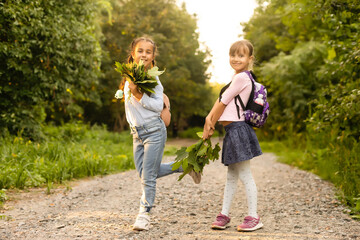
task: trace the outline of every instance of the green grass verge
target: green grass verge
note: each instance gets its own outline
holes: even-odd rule
[[[349,149],[348,145],[341,144],[335,145],[330,144],[325,148],[320,148],[316,145],[298,143],[295,146],[294,142],[286,141],[275,141],[267,142],[261,141],[260,146],[264,152],[272,152],[276,154],[279,162],[285,163],[313,173],[317,175],[321,178],[329,181],[333,183],[337,190],[337,197],[346,205],[350,207],[350,215],[355,219],[360,219],[360,202],[359,187],[360,183],[359,164],[358,157],[360,153],[360,149],[357,148],[358,146]]]
[[[89,176],[102,175],[134,168],[132,152],[132,140],[129,132],[119,133],[112,133],[101,127],[94,127],[90,128],[87,124],[75,123],[73,124],[66,124],[60,127],[49,126],[45,127],[46,140],[39,142],[35,142],[25,139],[20,136],[8,136],[0,139],[0,189],[35,187],[46,185],[51,187],[53,183],[61,183],[64,181]]]

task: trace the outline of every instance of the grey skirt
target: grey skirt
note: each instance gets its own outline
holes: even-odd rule
[[[224,127],[226,132],[225,137],[223,142],[222,155],[222,163],[227,166],[231,164],[251,159],[262,154],[262,153],[257,137],[253,128],[249,125],[243,121],[239,121],[237,122],[233,122],[228,125]]]

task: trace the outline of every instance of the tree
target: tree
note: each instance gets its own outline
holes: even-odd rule
[[[100,73],[101,50],[95,30],[95,24],[94,19],[98,10],[98,2],[90,0],[82,0],[78,1],[68,0],[61,1],[53,0],[10,0],[0,3],[0,59],[1,63],[0,68],[0,110],[1,114],[0,123],[2,130],[8,129],[12,133],[21,132],[34,138],[41,135],[40,124],[46,120],[63,121],[81,116],[83,112],[81,102],[92,102],[100,104],[96,89],[98,84],[97,79]]]
[[[259,78],[268,85],[270,95],[269,99],[272,104],[272,113],[269,119],[269,124],[275,134],[288,135],[283,131],[286,127],[300,133],[305,129],[305,121],[309,113],[309,108],[313,109],[317,104],[315,100],[328,89],[330,83],[350,82],[358,78],[356,58],[358,54],[358,20],[359,9],[357,1],[351,0],[346,1],[326,0],[321,1],[299,0],[272,0],[268,5],[264,6],[263,1],[259,1],[260,6],[256,11],[249,23],[245,24],[244,36],[254,42],[256,54],[260,56],[260,71]],[[297,126],[291,129],[289,125]]]
[[[204,115],[209,108],[209,98],[207,82],[209,76],[205,73],[210,63],[208,59],[209,51],[199,51],[198,35],[196,31],[196,18],[187,13],[185,7],[179,8],[174,0],[150,0],[146,1],[138,0],[113,0],[112,25],[102,23],[102,30],[105,38],[101,45],[107,53],[102,65],[104,76],[101,80],[101,95],[105,106],[97,111],[107,113],[99,117],[99,114],[91,114],[90,119],[96,122],[106,122],[109,126],[114,125],[121,129],[126,126],[123,107],[123,103],[114,101],[113,97],[121,79],[119,75],[113,70],[115,61],[124,62],[129,54],[129,45],[134,38],[144,35],[152,36],[158,47],[157,65],[162,69],[166,68],[166,72],[159,77],[164,87],[164,92],[170,97],[172,113],[172,121],[179,123],[194,113]],[[104,12],[104,18],[108,17]]]
[[[272,108],[267,128],[271,132],[271,136],[287,139],[304,144],[306,156],[302,164],[324,178],[332,181],[343,193],[345,202],[349,204],[357,215],[360,211],[360,202],[359,198],[360,190],[360,164],[359,157],[360,127],[359,123],[360,119],[360,58],[359,23],[360,9],[359,0],[322,0],[318,1],[304,0],[272,0],[268,6],[260,8],[247,25],[245,36],[251,38],[263,38],[269,36],[276,44],[270,46],[269,54],[265,51],[261,41],[257,42],[262,50],[262,60],[260,68],[260,80],[265,82],[269,87],[269,98]],[[274,22],[266,22],[267,29],[262,32],[257,30],[263,27],[260,20],[268,18],[281,19],[281,24]],[[277,31],[272,35],[274,26],[281,26],[281,34]],[[274,7],[281,2],[285,3],[279,8]],[[271,16],[263,16],[264,12]],[[277,55],[271,55],[278,50]]]

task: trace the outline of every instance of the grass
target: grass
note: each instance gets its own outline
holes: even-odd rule
[[[323,179],[332,182],[337,189],[337,196],[342,202],[350,208],[350,215],[355,219],[360,219],[360,196],[359,192],[360,184],[360,174],[359,157],[360,151],[359,144],[356,144],[351,147],[348,147],[352,145],[345,143],[332,144],[329,142],[325,147],[321,147],[317,144],[312,144],[312,142],[305,142],[300,140],[295,144],[296,141],[261,141],[260,143],[261,147],[264,152],[272,152],[277,155],[279,161],[311,172],[317,175]]]
[[[280,141],[276,141],[266,142],[260,141],[260,145],[262,150],[265,152],[271,152],[277,155],[278,157],[278,161],[289,165],[296,166],[302,169],[307,170],[311,170],[313,166],[308,165],[307,161],[305,161],[306,156],[306,152],[304,150],[300,149],[292,148],[287,145],[286,142]]]
[[[79,123],[67,124],[61,127],[49,126],[45,127],[46,140],[41,142],[33,142],[20,136],[7,136],[0,139],[0,189],[35,187],[46,186],[49,192],[54,183],[59,183],[76,178],[99,175],[105,175],[111,173],[118,172],[134,168],[132,152],[132,140],[129,132],[117,133],[112,133],[101,127],[92,127]]]
[[[109,132],[103,127],[96,126],[92,127],[81,123],[71,123],[60,126],[49,126],[43,127],[46,139],[40,142],[33,142],[20,136],[7,136],[0,138],[0,206],[6,199],[6,189],[22,189],[30,187],[45,187],[49,194],[54,185],[63,184],[70,180],[91,176],[109,174],[134,169],[132,150],[132,138],[128,131],[120,133]],[[339,198],[350,207],[352,217],[360,219],[360,144],[356,140],[349,138],[342,138],[325,141],[331,137],[325,138],[315,135],[318,139],[313,140],[309,138],[299,137],[281,141],[259,141],[263,152],[273,152],[279,157],[279,161],[312,172],[320,177],[333,183],[339,191]],[[196,133],[203,130],[199,128],[191,128],[181,133],[181,137],[197,138]],[[164,156],[176,155],[177,147],[173,146],[165,146]]]
[[[170,146],[167,146],[166,144],[164,151],[164,156],[172,156],[176,155],[177,150],[181,147]]]
[[[192,127],[180,132],[179,133],[179,137],[182,138],[198,139],[199,138],[196,133],[199,132],[203,132],[203,127]],[[218,137],[219,135],[219,133],[216,129],[214,133],[212,136],[213,137]]]

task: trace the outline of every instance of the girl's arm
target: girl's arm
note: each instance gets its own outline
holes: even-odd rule
[[[213,106],[212,110],[210,112],[206,118],[205,121],[203,133],[203,139],[207,139],[211,137],[213,135],[216,123],[222,114],[224,110],[226,107],[227,106],[217,99]]]
[[[135,84],[131,81],[127,81],[129,82],[128,87],[129,88],[132,95],[136,100],[138,102],[146,109],[150,110],[151,111],[158,112],[160,113],[163,109],[163,88],[159,80],[160,79],[157,79],[158,83],[158,85],[153,89],[155,93],[150,96],[147,95],[142,92],[140,92],[136,84]]]
[[[159,80],[158,82],[159,84],[153,89],[155,93],[151,94],[151,96],[146,95],[148,94],[143,94],[141,100],[140,98],[139,102],[144,108],[149,110],[152,111],[160,113],[163,109],[164,102],[163,101],[163,88]]]

